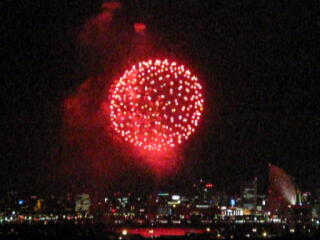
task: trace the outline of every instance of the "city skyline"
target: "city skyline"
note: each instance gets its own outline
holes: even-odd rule
[[[95,234],[111,237],[116,235],[119,239],[163,237],[179,237],[214,239],[229,239],[246,237],[252,239],[300,237],[317,239],[319,234],[320,198],[320,188],[315,189],[311,192],[306,192],[296,187],[291,178],[284,170],[270,163],[269,168],[269,184],[268,191],[262,194],[258,190],[258,179],[256,178],[249,182],[243,183],[237,194],[232,194],[217,190],[214,184],[201,179],[189,186],[189,191],[155,191],[142,195],[136,192],[123,192],[105,193],[101,195],[94,192],[65,193],[40,195],[36,194],[29,196],[14,191],[10,191],[0,196],[0,225],[4,231],[0,234],[5,235],[11,234],[26,236],[28,228],[31,234],[38,234],[48,236],[62,234],[60,228],[66,227],[78,232],[78,236],[89,235],[82,232],[91,229],[96,229]],[[8,225],[12,227],[9,233],[7,229]],[[64,231],[62,236],[66,237]]]

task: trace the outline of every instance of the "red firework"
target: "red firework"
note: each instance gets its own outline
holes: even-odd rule
[[[150,151],[166,151],[187,140],[197,127],[203,110],[203,101],[202,88],[196,76],[192,75],[191,72],[182,65],[166,60],[151,60],[144,61],[132,66],[130,70],[125,71],[124,75],[112,85],[110,96],[110,115],[112,127],[124,140],[140,148]]]

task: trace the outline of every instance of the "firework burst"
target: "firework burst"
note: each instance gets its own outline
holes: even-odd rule
[[[202,91],[202,87],[199,82],[197,77],[192,74],[185,66],[166,60],[149,60],[140,62],[124,72],[121,78],[114,82],[111,88],[109,97],[110,99],[109,109],[112,128],[127,142],[137,147],[147,151],[164,152],[175,147],[190,138],[191,134],[196,130],[203,111],[203,105],[204,101]]]

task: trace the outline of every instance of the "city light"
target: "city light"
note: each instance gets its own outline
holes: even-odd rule
[[[189,187],[190,192],[186,193],[173,194],[169,191],[159,192],[154,192],[146,196],[139,196],[131,192],[127,193],[116,192],[106,196],[104,194],[95,204],[91,195],[87,193],[75,194],[73,198],[68,194],[64,199],[52,195],[48,197],[32,195],[24,198],[24,204],[20,204],[20,198],[12,198],[12,204],[7,203],[8,207],[0,215],[0,224],[42,224],[42,226],[55,224],[68,223],[78,224],[97,223],[102,220],[108,225],[113,227],[122,239],[127,239],[136,234],[148,237],[158,237],[163,235],[178,236],[188,235],[192,233],[213,235],[218,239],[237,234],[249,238],[270,238],[274,235],[273,231],[280,236],[288,233],[292,235],[301,234],[316,234],[319,227],[319,212],[317,212],[318,203],[317,199],[314,200],[315,204],[313,209],[309,204],[310,199],[305,199],[302,206],[283,205],[287,210],[277,215],[272,214],[266,203],[268,195],[254,195],[255,191],[252,191],[251,198],[256,197],[256,205],[246,205],[248,189],[253,183],[244,184],[246,188],[241,188],[242,194],[235,194],[231,197],[218,191],[208,191],[204,180],[200,180],[197,184],[191,183]],[[213,228],[214,224],[224,226],[225,230]],[[62,208],[61,212],[55,212],[57,207]],[[295,228],[287,222],[294,223]],[[312,196],[309,192],[308,197]],[[100,210],[96,211],[98,206]]]
[[[180,195],[172,195],[172,200],[180,200]]]

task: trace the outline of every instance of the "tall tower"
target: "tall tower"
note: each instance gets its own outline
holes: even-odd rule
[[[257,178],[256,178],[251,182],[249,182],[243,185],[242,188],[242,204],[244,208],[252,210],[255,210],[257,205]]]

